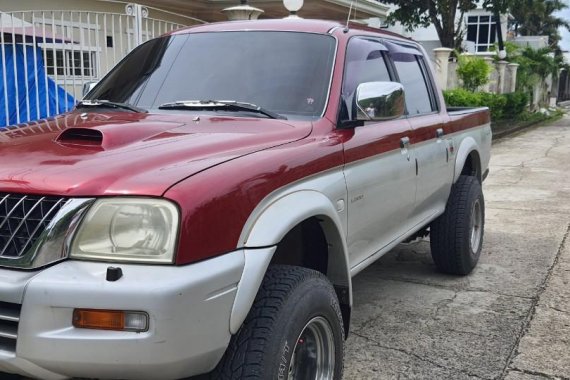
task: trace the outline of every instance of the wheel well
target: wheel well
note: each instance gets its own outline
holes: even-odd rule
[[[317,218],[313,217],[302,222],[289,231],[285,237],[280,242],[270,264],[279,264],[299,266],[316,270],[326,275],[328,266],[328,247],[326,238]]]
[[[478,152],[474,150],[474,151],[470,152],[466,159],[462,170],[461,175],[473,176],[477,178],[481,183],[481,169],[480,158]]]
[[[339,301],[345,332],[348,336],[349,329],[351,308],[350,308],[349,281],[343,274],[347,274],[339,263],[343,254],[341,238],[333,223],[325,217],[319,217],[315,216],[307,219],[292,228],[280,241],[269,265],[280,264],[298,266],[319,271],[329,278],[335,289]]]

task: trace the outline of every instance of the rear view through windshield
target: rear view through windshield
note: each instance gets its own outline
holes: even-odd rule
[[[336,45],[335,39],[330,36],[306,33],[249,31],[245,32],[227,32],[201,33],[169,36],[152,40],[138,47],[117,66],[88,96],[88,100],[98,99],[131,104],[146,109],[156,109],[162,104],[179,101],[233,100],[255,104],[274,112],[292,117],[319,117],[323,112],[327,98]]]

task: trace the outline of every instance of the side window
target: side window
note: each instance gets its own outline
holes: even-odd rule
[[[427,79],[424,74],[420,60],[416,55],[401,53],[397,53],[392,55],[393,60],[401,82],[404,87],[405,91],[406,104],[408,112],[411,116],[425,113],[429,113],[435,110],[435,107],[433,106]]]
[[[341,112],[341,120],[349,120],[354,113],[353,106],[353,99],[358,85],[362,83],[378,81],[391,81],[390,75],[385,61],[383,52],[387,50],[385,46],[376,40],[364,38],[354,38],[350,40],[347,50],[344,77],[342,91],[342,97],[344,101]]]

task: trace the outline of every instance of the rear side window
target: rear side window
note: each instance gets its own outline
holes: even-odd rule
[[[392,54],[393,60],[401,82],[405,90],[405,96],[407,109],[410,116],[427,113],[430,113],[435,110],[432,103],[426,77],[424,75],[420,61],[416,55],[400,53]]]

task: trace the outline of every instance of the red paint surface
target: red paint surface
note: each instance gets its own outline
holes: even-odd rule
[[[79,117],[77,113],[71,113],[35,126],[20,128],[4,134],[0,150],[0,191],[36,194],[54,194],[66,196],[103,196],[129,194],[160,196],[172,185],[185,178],[210,167],[246,154],[303,138],[311,132],[311,124],[307,122],[294,124],[281,121],[256,118],[225,118],[202,116],[200,122],[196,123],[187,115],[157,115],[124,113],[104,114],[89,114],[87,121]],[[78,128],[89,128],[102,131],[103,141],[100,147],[73,141],[64,143],[56,140],[62,130],[71,126]]]
[[[382,123],[379,128],[336,129],[346,44],[349,38],[356,35],[382,36],[394,38],[392,34],[354,27],[346,34],[342,25],[333,22],[309,21],[267,20],[256,22],[238,22],[202,25],[174,33],[194,33],[233,30],[283,30],[325,33],[334,28],[333,35],[338,39],[338,49],[327,109],[323,118],[313,123],[252,118],[235,118],[202,116],[198,124],[185,112],[167,114],[91,113],[84,119],[76,112],[0,133],[0,192],[9,192],[71,196],[105,196],[126,195],[165,196],[180,205],[182,216],[177,264],[185,264],[234,250],[245,222],[257,204],[272,191],[313,174],[399,148],[401,137],[409,136],[412,145],[435,138],[435,130],[442,127],[447,134],[481,125],[489,121],[488,111],[470,115],[449,117],[444,110],[437,114]],[[72,127],[97,129],[103,137],[101,145],[77,141],[57,142],[62,130]]]

